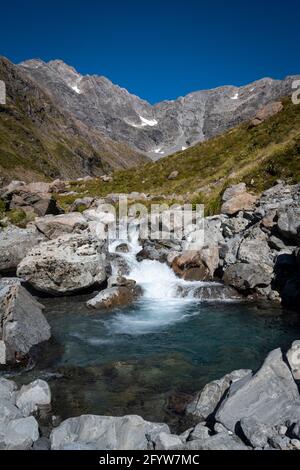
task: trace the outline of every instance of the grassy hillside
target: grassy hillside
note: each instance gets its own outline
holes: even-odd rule
[[[67,179],[83,176],[90,174],[97,176],[117,168],[127,168],[139,164],[145,163],[148,159],[126,146],[119,143],[114,142],[75,120],[72,116],[57,108],[50,97],[13,64],[6,59],[0,57],[0,79],[6,83],[7,93],[7,105],[0,105],[0,175],[8,181],[12,179],[20,179],[28,181],[60,177]]]
[[[253,192],[260,192],[270,187],[280,178],[294,183],[300,181],[300,106],[293,105],[290,98],[285,98],[283,102],[284,106],[283,110],[257,127],[250,128],[248,123],[239,126],[223,135],[158,161],[125,171],[115,171],[112,183],[103,183],[96,179],[86,183],[73,182],[73,189],[81,193],[102,196],[112,193],[121,192],[129,193],[133,191],[149,193],[159,196],[168,195],[175,200],[182,195],[186,201],[206,204],[208,214],[217,213],[220,207],[221,196],[224,188],[233,183],[244,181]],[[179,172],[178,178],[171,181],[167,179],[170,173],[175,170]]]

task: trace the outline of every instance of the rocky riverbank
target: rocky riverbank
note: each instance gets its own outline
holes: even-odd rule
[[[121,417],[84,415],[60,422],[59,417],[51,415],[51,390],[44,380],[37,380],[19,389],[13,381],[0,378],[0,448],[10,450],[30,449],[37,450],[125,450],[129,449],[166,450],[300,450],[300,398],[299,391],[300,367],[300,341],[296,341],[285,355],[280,349],[271,351],[258,371],[244,370],[233,371],[222,378],[206,385],[186,408],[186,415],[190,415],[192,426],[179,435],[173,434],[167,424],[145,421],[141,416],[131,415]]]
[[[261,368],[255,373],[248,370],[235,371],[218,380],[207,385],[187,408],[186,412],[196,424],[181,435],[173,435],[166,424],[150,423],[137,416],[114,417],[84,416],[67,420],[55,427],[56,421],[48,412],[47,425],[43,421],[43,413],[50,404],[50,390],[48,384],[40,380],[18,390],[16,384],[5,379],[0,379],[0,447],[7,449],[51,448],[56,449],[254,449],[300,449],[300,426],[299,367],[300,343],[295,343],[287,353],[277,350],[269,354]],[[99,224],[104,227],[111,224],[110,214],[99,209],[102,203],[115,201],[116,194],[100,200],[89,197],[74,202],[71,212],[64,212],[53,195],[67,192],[67,183],[57,181],[51,184],[14,182],[0,191],[5,208],[1,215],[0,248],[0,311],[0,363],[4,369],[17,363],[29,364],[32,347],[49,340],[51,333],[49,324],[43,314],[42,296],[67,296],[83,292],[96,292],[97,296],[87,302],[89,309],[101,310],[128,305],[144,293],[140,283],[129,278],[130,271],[125,254],[130,251],[130,241],[116,243],[112,252],[106,240],[99,239]],[[130,253],[137,264],[147,260],[154,260],[187,283],[179,283],[175,293],[178,297],[191,296],[205,300],[212,298],[242,300],[263,299],[270,302],[281,302],[285,307],[299,311],[300,289],[299,235],[300,231],[300,184],[292,186],[280,182],[258,197],[248,192],[244,184],[232,186],[223,193],[222,214],[204,219],[204,244],[193,250],[188,248],[194,237],[195,225],[181,240],[174,236],[167,240],[139,239],[137,252]],[[27,225],[22,228],[13,224],[9,215],[14,211],[22,211],[26,216]],[[175,236],[178,229],[175,217],[167,228]],[[211,284],[197,284],[200,280]],[[141,194],[134,197],[139,201]]]

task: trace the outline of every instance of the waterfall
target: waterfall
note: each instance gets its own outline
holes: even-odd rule
[[[189,320],[192,316],[197,315],[201,312],[201,308],[195,308],[195,302],[218,300],[225,301],[224,286],[215,282],[186,281],[177,277],[174,272],[167,264],[154,260],[146,259],[139,262],[135,256],[141,251],[142,247],[139,241],[139,227],[136,222],[129,225],[128,240],[114,240],[110,245],[109,249],[110,253],[116,253],[119,245],[125,242],[130,250],[126,253],[122,252],[117,253],[125,261],[129,269],[129,273],[126,277],[134,280],[143,288],[143,297],[126,311],[117,312],[105,323],[110,334],[117,334],[136,335],[152,333],[156,331],[161,331],[173,324]]]
[[[139,225],[135,222],[129,225],[128,238],[127,242],[129,249],[129,253],[118,253],[126,262],[130,270],[129,274],[125,277],[135,280],[137,284],[141,286],[143,290],[143,295],[144,299],[163,300],[170,299],[193,300],[201,298],[201,289],[216,286],[223,286],[220,284],[210,282],[194,281],[186,281],[177,277],[174,272],[167,264],[154,260],[145,260],[138,262],[135,256],[143,249],[139,242]],[[115,254],[117,246],[125,240],[115,240],[110,245],[109,251]]]

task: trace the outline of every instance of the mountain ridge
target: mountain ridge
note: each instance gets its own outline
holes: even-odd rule
[[[216,136],[237,125],[252,118],[261,107],[290,93],[292,89],[292,81],[298,77],[288,76],[283,80],[275,80],[271,78],[264,78],[240,87],[228,85],[206,90],[194,91],[175,100],[165,100],[153,105],[113,83],[105,77],[96,75],[82,75],[61,60],[53,60],[46,63],[39,59],[22,62],[20,66],[34,79],[45,87],[56,101],[83,122],[93,127],[115,141],[123,143],[155,160],[192,146],[200,142]]]

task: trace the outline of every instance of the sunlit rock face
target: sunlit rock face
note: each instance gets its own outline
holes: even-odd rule
[[[90,127],[119,142],[124,142],[134,149],[143,152],[155,160],[177,151],[182,151],[194,144],[219,134],[244,121],[254,118],[257,112],[267,104],[291,93],[293,77],[288,77],[282,81],[265,78],[242,87],[225,86],[214,89],[195,92],[171,101],[166,101],[153,105],[130,93],[125,89],[113,84],[110,80],[101,76],[83,76],[74,69],[60,60],[56,60],[46,63],[40,60],[31,60],[21,63],[20,67],[32,78],[65,110]]]

